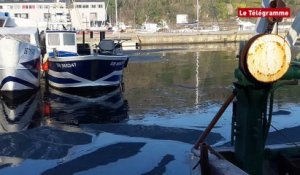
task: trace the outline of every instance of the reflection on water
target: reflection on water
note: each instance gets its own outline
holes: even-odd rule
[[[24,98],[8,99],[4,97],[6,96],[2,96],[0,103],[1,103],[0,108],[0,132],[16,132],[20,131],[25,130],[29,128],[35,127],[35,124],[38,124],[41,117],[40,109],[39,106],[41,95],[38,91],[37,93],[30,94],[26,97]]]
[[[64,92],[50,88],[49,92],[45,92],[45,104],[44,108],[50,112],[47,115],[47,124],[55,124],[53,123],[61,124],[78,125],[82,124],[95,123],[112,123],[119,122],[123,121],[128,118],[128,109],[127,100],[124,100],[121,88],[117,88],[108,92],[103,92],[91,95],[86,93],[82,94],[78,93],[74,94]]]
[[[177,46],[156,48],[150,47],[138,53],[134,53],[124,73],[124,87],[105,92],[91,94],[87,93],[62,92],[55,89],[42,87],[40,91],[25,98],[10,101],[5,98],[1,98],[0,121],[0,174],[44,174],[169,174],[192,174],[192,165],[189,158],[190,150],[193,144],[219,108],[227,96],[232,90],[232,84],[235,80],[233,73],[239,61],[235,58],[236,50],[234,44],[231,50],[229,45],[220,44],[215,46],[194,46],[190,48]],[[276,91],[273,122],[268,143],[279,143],[299,141],[298,133],[300,124],[297,115],[300,111],[299,104],[300,86],[286,86]],[[215,146],[230,142],[231,108],[230,106],[207,139],[207,143]],[[276,128],[282,131],[282,133],[275,132]],[[215,47],[219,51],[213,51]],[[291,136],[287,136],[291,133],[295,133]]]
[[[184,110],[191,109],[195,107],[205,107],[212,103],[220,103],[231,91],[231,85],[234,80],[233,71],[237,66],[238,62],[235,58],[235,52],[227,52],[223,51],[213,52],[197,52],[186,50],[178,53],[170,52],[164,53],[160,62],[139,62],[136,60],[130,63],[125,71],[124,82],[126,82],[126,88],[125,95],[130,104],[132,114],[142,114],[154,111],[173,111],[178,112]]]

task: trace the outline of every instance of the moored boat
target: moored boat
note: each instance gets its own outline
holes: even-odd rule
[[[128,60],[128,56],[124,55],[120,53],[116,53],[115,43],[111,40],[103,40],[100,44],[100,50],[93,53],[93,50],[89,48],[88,51],[92,51],[87,55],[79,55],[77,51],[76,40],[76,33],[71,31],[52,31],[46,32],[47,49],[55,44],[50,41],[55,41],[59,40],[62,41],[61,46],[57,45],[52,52],[47,52],[49,53],[48,64],[49,62],[48,79],[49,85],[56,88],[61,89],[79,88],[118,87],[122,80],[123,72],[123,68],[126,67]],[[73,41],[68,44],[69,50],[65,49],[66,44],[64,39],[63,42],[61,38],[68,38],[68,41]],[[69,49],[71,44],[73,46],[74,50]]]
[[[40,68],[40,57],[41,51],[39,47],[38,30],[30,20],[14,18],[11,17],[7,14],[1,14],[0,17],[0,83],[1,81],[0,88],[1,92],[6,94],[7,97],[13,98],[28,91],[33,91],[39,88]]]
[[[97,88],[118,87],[122,80],[124,66],[126,67],[128,60],[128,56],[122,54],[120,43],[110,40],[102,40],[96,48],[84,42],[82,44],[77,42],[76,32],[66,17],[68,13],[59,13],[60,15],[58,18],[58,13],[54,13],[52,21],[48,23],[50,24],[45,32],[45,37],[46,57],[48,65],[47,81],[51,87],[63,90],[83,88]]]

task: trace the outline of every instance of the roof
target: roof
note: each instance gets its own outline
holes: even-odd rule
[[[0,0],[0,3],[56,3],[56,0]],[[105,2],[105,0],[74,0],[75,4],[77,2]],[[58,0],[61,2],[72,1],[70,0]]]
[[[2,27],[4,28],[0,27],[0,31],[1,35],[16,34],[25,34],[34,35],[38,32],[37,28],[33,27]]]

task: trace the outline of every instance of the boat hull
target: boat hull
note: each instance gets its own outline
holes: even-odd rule
[[[39,88],[40,70],[40,50],[38,47],[25,42],[15,40],[14,38],[6,37],[0,37],[0,82],[1,82],[0,86],[0,90],[3,92],[7,91],[12,92],[26,90],[33,90]]]
[[[122,80],[123,72],[123,68],[126,67],[128,60],[128,56],[118,55],[89,55],[87,56],[79,56],[63,57],[59,57],[49,58],[48,82],[50,86],[60,89],[85,88],[101,88],[114,87],[119,86]]]

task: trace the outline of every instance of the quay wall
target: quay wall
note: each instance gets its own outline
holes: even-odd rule
[[[184,33],[186,32],[178,33],[106,33],[105,36],[108,39],[125,39],[124,45],[157,45],[180,44],[196,44],[211,43],[209,44],[216,43],[230,43],[249,40],[255,34],[252,32],[248,32],[226,31],[222,31],[220,32],[205,32],[207,33],[200,32],[196,32]],[[85,35],[85,42],[99,43],[99,39],[100,37],[99,32],[94,32],[93,37],[94,38],[90,38],[90,36],[87,32]],[[82,39],[82,35],[78,35],[78,41],[80,42]],[[285,34],[280,34],[283,35]]]
[[[148,45],[167,44],[192,44],[213,43],[226,43],[244,41],[248,40],[254,35],[251,33],[201,33],[187,34],[184,33],[180,34],[169,34],[165,35],[161,34],[153,34],[141,35],[137,35],[138,42],[142,45]]]

